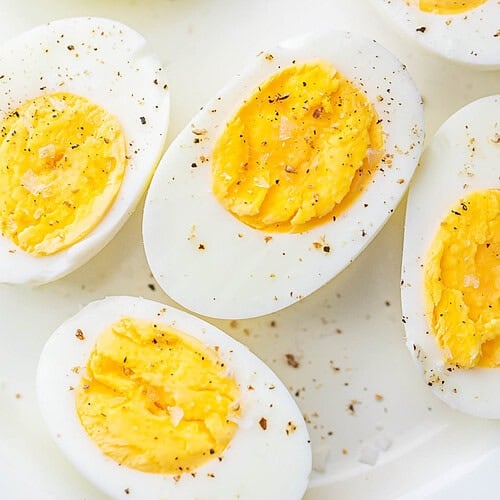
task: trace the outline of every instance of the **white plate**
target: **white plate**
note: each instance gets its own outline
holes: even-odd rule
[[[310,425],[316,467],[306,499],[467,498],[494,499],[500,482],[500,422],[477,419],[450,410],[428,392],[403,343],[399,289],[404,207],[400,207],[368,249],[339,277],[302,302],[271,316],[239,322],[214,321],[217,325],[244,342],[276,371],[295,396]],[[364,0],[141,0],[104,1],[96,0],[45,0],[41,2],[0,0],[0,41],[51,19],[79,15],[96,15],[116,18],[141,32],[154,44],[168,70],[172,101],[169,141],[183,128],[195,111],[260,50],[299,33],[328,27],[362,32],[380,41],[407,65],[424,97],[428,137],[454,111],[476,98],[498,92],[499,73],[465,69],[431,55],[404,39]],[[140,234],[140,208],[112,243],[86,266],[61,281],[34,289],[0,286],[0,499],[100,499],[104,498],[69,465],[48,436],[37,407],[34,389],[36,364],[42,345],[56,326],[90,300],[116,294],[140,295],[157,300],[169,302],[152,280],[144,256]],[[296,369],[286,363],[286,353],[294,354],[301,364]]]

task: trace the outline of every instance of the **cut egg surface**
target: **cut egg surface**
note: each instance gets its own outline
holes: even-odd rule
[[[425,381],[434,393],[452,407],[467,413],[490,418],[500,418],[498,392],[500,361],[500,167],[500,95],[494,95],[472,102],[454,114],[443,124],[427,147],[409,192],[405,228],[402,275],[402,297],[403,317],[408,348],[423,371]]]
[[[301,499],[305,492],[311,468],[311,449],[307,428],[301,413],[287,389],[271,370],[244,346],[213,326],[185,312],[142,298],[115,296],[88,304],[56,330],[46,344],[41,354],[37,374],[37,391],[40,408],[52,437],[67,457],[82,474],[112,498],[185,499]]]
[[[442,57],[460,63],[486,69],[498,69],[500,65],[500,5],[497,0],[472,0],[468,1],[446,0],[372,0],[382,13],[386,17],[403,32],[425,48]]]
[[[101,18],[71,18],[55,21],[33,29],[5,43],[0,51],[0,283],[37,284],[54,280],[67,274],[90,259],[113,237],[134,209],[147,186],[163,150],[169,115],[169,94],[161,64],[141,35],[119,22]]]
[[[421,98],[405,67],[376,42],[351,33],[330,31],[325,33],[305,35],[282,43],[271,50],[263,52],[209,102],[171,144],[161,161],[148,191],[143,218],[143,232],[146,255],[154,276],[166,293],[184,307],[210,317],[231,318],[256,317],[284,308],[317,290],[352,262],[386,222],[405,191],[420,155],[423,137],[423,116]]]

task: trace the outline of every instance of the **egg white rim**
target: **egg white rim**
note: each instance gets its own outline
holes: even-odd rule
[[[400,29],[423,47],[437,55],[456,62],[492,70],[500,68],[500,38],[498,34],[500,28],[498,21],[500,14],[500,6],[496,0],[490,0],[477,8],[461,14],[447,15],[433,14],[421,11],[417,6],[408,5],[407,0],[371,0],[379,8],[383,15],[389,17]]]
[[[190,499],[200,494],[196,485],[200,478],[208,479],[202,498],[217,498],[217,491],[230,491],[230,487],[243,490],[248,489],[249,475],[256,475],[250,483],[252,491],[260,498],[277,498],[281,492],[299,500],[305,492],[311,470],[312,457],[308,432],[302,414],[287,389],[272,370],[240,343],[214,326],[183,311],[147,299],[123,296],[114,296],[90,303],[60,326],[48,340],[42,351],[37,371],[37,392],[40,408],[51,435],[63,452],[82,474],[99,488],[114,498],[175,498],[184,490],[191,491]],[[96,338],[103,329],[124,315],[124,310],[128,316],[168,325],[197,338],[210,347],[219,347],[218,354],[234,375],[240,387],[244,413],[235,436],[223,454],[223,461],[214,459],[196,470],[196,477],[186,474],[178,481],[174,475],[146,473],[122,467],[102,453],[85,432],[79,421],[74,404],[74,391],[69,387],[77,387],[84,366]],[[283,467],[281,482],[274,479],[277,456]],[[292,434],[286,436],[285,429],[289,420],[298,426]],[[259,422],[263,416],[267,421],[267,430],[263,430]],[[86,339],[78,339],[74,333],[80,328]],[[253,458],[253,463],[249,462],[248,456]],[[96,464],[92,469],[87,464]]]
[[[172,143],[160,162],[147,195],[143,219],[143,236],[146,255],[154,276],[160,285],[171,298],[189,309],[206,316],[224,318],[246,318],[259,316],[282,309],[315,291],[344,269],[365,248],[391,215],[404,193],[418,161],[423,143],[423,114],[421,98],[405,66],[375,41],[347,32],[329,31],[322,33],[311,33],[283,42],[272,49],[261,53],[202,109]],[[334,222],[322,225],[302,234],[268,233],[248,228],[222,208],[211,192],[210,161],[200,161],[201,157],[210,158],[212,147],[226,123],[239,107],[244,96],[249,96],[257,86],[281,68],[315,60],[326,60],[365,92],[381,118],[386,136],[385,152],[392,155],[392,167],[379,168],[370,185],[354,204]],[[216,248],[205,244],[212,228],[216,228],[217,235]],[[179,256],[199,254],[189,260],[189,269],[178,264]],[[237,252],[244,246],[251,261],[243,264]],[[200,130],[212,130],[195,145]],[[329,253],[315,248],[319,244],[333,250]],[[190,221],[191,211],[196,215],[197,221]]]
[[[426,381],[433,392],[451,406],[461,411],[488,418],[500,418],[500,403],[498,399],[498,369],[476,368],[470,370],[450,369],[442,362],[442,353],[434,336],[429,332],[429,323],[424,312],[423,262],[441,221],[455,204],[470,192],[483,189],[500,188],[500,177],[498,167],[500,159],[500,145],[492,143],[496,133],[500,133],[500,95],[492,95],[470,103],[459,110],[444,122],[426,148],[419,167],[410,187],[407,205],[403,254],[401,295],[403,316],[407,344],[413,358],[422,370]]]
[[[119,193],[113,204],[94,230],[74,245],[53,255],[42,257],[33,256],[16,247],[11,241],[0,235],[0,282],[16,284],[41,284],[60,278],[82,265],[96,254],[111,240],[134,210],[146,188],[164,148],[169,119],[170,99],[165,70],[144,37],[134,30],[115,20],[92,17],[77,17],[57,20],[31,29],[4,43],[0,48],[0,112],[2,116],[26,100],[41,94],[64,91],[84,96],[117,116],[123,128],[129,144],[128,153],[130,157]],[[71,67],[57,61],[71,61]],[[49,71],[56,65],[58,71]]]

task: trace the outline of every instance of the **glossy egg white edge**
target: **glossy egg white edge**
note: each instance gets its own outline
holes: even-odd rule
[[[348,32],[331,31],[306,35],[283,42],[271,50],[261,53],[210,102],[200,111],[169,147],[156,172],[147,195],[143,221],[143,235],[148,262],[158,283],[171,298],[186,307],[203,315],[222,318],[244,318],[260,316],[286,307],[318,289],[351,263],[373,238],[393,212],[404,193],[420,156],[423,139],[423,113],[421,97],[404,65],[375,41]],[[392,156],[392,168],[381,165],[370,185],[354,204],[333,222],[324,224],[302,234],[268,233],[250,228],[236,219],[219,204],[211,190],[211,151],[218,137],[231,117],[259,85],[281,69],[291,65],[324,59],[364,91],[382,120],[385,136],[385,152]],[[330,253],[322,251],[324,246],[330,246]],[[206,129],[208,134],[196,135]]]
[[[115,296],[90,303],[59,327],[48,340],[41,354],[37,374],[37,391],[40,409],[51,435],[66,456],[83,475],[103,491],[115,498],[170,498],[203,499],[238,498],[251,500],[256,498],[273,500],[277,498],[300,499],[306,490],[312,462],[309,436],[302,414],[287,389],[274,373],[246,347],[210,324],[189,314],[168,306],[142,298]],[[69,388],[78,386],[80,375],[74,367],[83,368],[97,336],[110,324],[124,316],[138,318],[170,326],[200,340],[209,347],[219,347],[218,353],[235,377],[241,391],[241,405],[244,413],[235,436],[224,453],[222,461],[215,459],[196,470],[196,477],[186,474],[176,481],[173,475],[151,474],[125,468],[103,454],[88,436],[79,421],[75,408],[75,391]],[[291,420],[298,428],[287,436],[286,427]],[[75,335],[78,328],[84,332],[85,340],[79,340]],[[264,417],[267,421],[267,429],[263,430],[258,422]]]
[[[500,26],[500,5],[497,0],[489,0],[481,6],[462,14],[448,15],[433,14],[421,11],[417,6],[406,0],[372,0],[384,16],[390,19],[398,28],[424,47],[434,53],[453,61],[486,69],[500,69],[500,38],[499,34]]]
[[[423,265],[429,248],[442,220],[459,200],[472,191],[491,188],[500,188],[500,144],[494,142],[500,132],[500,95],[493,95],[470,103],[451,116],[440,128],[427,146],[409,191],[405,227],[401,291],[403,316],[407,345],[418,366],[422,368],[425,381],[436,395],[456,409],[479,416],[493,418],[500,418],[499,378],[500,373],[498,369],[477,368],[469,370],[456,369],[450,372],[442,361],[442,353],[434,336],[429,332],[430,326],[424,311]]]
[[[114,20],[87,17],[63,19],[37,27],[10,40],[0,47],[0,113],[2,117],[28,99],[44,94],[56,92],[69,92],[83,96],[98,104],[118,118],[124,130],[128,143],[129,160],[121,188],[114,203],[95,229],[83,239],[67,249],[50,256],[36,257],[22,251],[6,238],[0,235],[0,282],[37,284],[54,280],[67,274],[90,259],[110,241],[134,210],[145,190],[163,151],[169,118],[169,93],[164,69],[144,38],[134,30]]]

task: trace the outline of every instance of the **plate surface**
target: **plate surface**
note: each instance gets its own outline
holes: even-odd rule
[[[357,260],[338,277],[306,299],[278,313],[253,320],[212,322],[245,343],[272,367],[293,393],[310,426],[316,467],[306,499],[475,498],[493,499],[500,482],[497,472],[500,465],[500,422],[476,419],[450,410],[428,392],[404,345],[399,291],[404,209],[401,205],[386,226]],[[0,42],[38,24],[62,17],[89,15],[112,17],[142,32],[155,47],[168,71],[172,99],[169,143],[188,122],[192,115],[259,51],[302,32],[332,28],[364,33],[380,42],[406,64],[424,98],[428,138],[448,116],[471,100],[498,92],[499,72],[481,72],[459,66],[433,56],[401,36],[366,0],[253,0],[124,0],[117,2],[94,0],[18,0],[14,2],[0,0]],[[152,279],[143,252],[141,237],[141,206],[115,239],[87,265],[60,281],[34,289],[0,285],[0,497],[5,500],[38,498],[42,500],[60,498],[99,500],[105,498],[70,466],[50,439],[39,414],[34,387],[37,359],[44,343],[54,329],[87,302],[112,294],[138,295],[171,304]],[[287,354],[292,354],[299,363],[294,367],[287,363]]]

